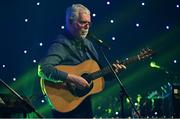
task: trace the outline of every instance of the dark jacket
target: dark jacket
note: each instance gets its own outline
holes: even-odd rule
[[[58,36],[58,38],[54,41],[53,41],[48,50],[47,55],[47,56],[40,61],[38,68],[38,75],[42,77],[44,79],[49,80],[55,82],[61,82],[65,81],[67,77],[67,73],[62,71],[60,71],[55,68],[54,67],[58,65],[74,65],[79,64],[88,59],[93,59],[98,62],[98,55],[91,41],[87,39],[78,39],[74,38],[71,34],[70,35],[67,31],[62,34]]]

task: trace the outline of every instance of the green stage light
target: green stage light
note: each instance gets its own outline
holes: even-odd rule
[[[156,63],[152,61],[150,64],[150,67],[156,68],[160,69],[160,66],[156,64]]]

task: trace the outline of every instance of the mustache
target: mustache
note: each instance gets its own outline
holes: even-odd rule
[[[88,32],[90,30],[88,29],[81,29],[82,32]]]

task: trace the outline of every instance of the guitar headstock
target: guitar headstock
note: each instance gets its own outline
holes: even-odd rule
[[[140,60],[145,58],[150,57],[156,53],[151,49],[149,48],[145,48],[143,49],[142,49],[138,55],[138,59]]]

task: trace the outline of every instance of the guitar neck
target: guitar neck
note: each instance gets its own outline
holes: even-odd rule
[[[112,71],[110,67],[108,66],[106,67],[101,70],[94,72],[90,74],[92,78],[93,79],[91,80],[96,79],[100,77],[104,76],[111,73]],[[120,64],[122,64],[126,66],[129,64],[130,64],[136,61],[141,60],[139,56],[139,55],[135,56],[134,56],[126,59],[120,62]]]

